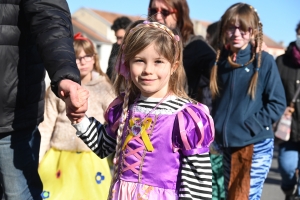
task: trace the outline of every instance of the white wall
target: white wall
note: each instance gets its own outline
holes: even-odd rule
[[[103,72],[105,73],[108,66],[108,62],[110,54],[112,48],[112,44],[101,44],[100,49],[98,44],[97,49],[99,56],[100,62],[100,66]]]

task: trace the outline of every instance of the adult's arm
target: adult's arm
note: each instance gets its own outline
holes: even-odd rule
[[[60,81],[64,79],[68,79],[74,81],[74,84],[80,84],[80,74],[76,64],[73,43],[73,31],[70,12],[66,0],[23,0],[22,4],[27,20],[30,25],[30,31],[36,40],[36,44],[42,58],[45,67],[51,80],[51,90],[58,96],[60,95],[58,89]],[[69,93],[69,88],[64,87],[65,93]]]

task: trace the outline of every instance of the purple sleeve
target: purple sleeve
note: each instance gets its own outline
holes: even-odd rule
[[[208,153],[209,151],[209,147],[211,143],[214,139],[214,124],[212,118],[209,114],[208,108],[204,105],[200,104],[194,105],[196,104],[191,104],[186,106],[183,110],[179,111],[176,118],[174,126],[173,135],[174,151],[182,150],[183,155],[188,156],[199,154]]]
[[[107,124],[106,127],[106,133],[112,137],[116,138],[117,132],[119,125],[119,123],[123,108],[122,109],[123,103],[122,97],[117,97],[109,106],[105,114],[105,119]]]

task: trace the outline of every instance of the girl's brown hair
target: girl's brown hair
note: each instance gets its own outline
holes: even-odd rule
[[[255,9],[250,5],[242,3],[237,3],[228,8],[221,18],[220,25],[219,38],[218,36],[219,42],[219,46],[217,50],[216,61],[211,71],[210,80],[210,90],[214,99],[219,93],[219,89],[217,81],[217,72],[218,62],[220,58],[221,52],[224,48],[227,43],[226,38],[226,31],[229,26],[235,26],[235,23],[238,21],[240,25],[240,30],[247,32],[248,30],[252,34],[252,38],[251,42],[252,46],[252,56],[250,60],[247,64],[251,63],[255,58],[258,53],[257,60],[257,64],[255,72],[253,75],[249,85],[248,93],[254,100],[257,86],[259,68],[261,67],[261,56],[263,37],[262,23],[261,23],[258,15]],[[241,66],[231,61],[230,57],[228,60],[232,67],[239,67]]]
[[[130,62],[135,56],[149,45],[154,43],[157,51],[160,54],[170,62],[172,67],[177,64],[178,65],[171,75],[169,82],[169,91],[177,96],[189,99],[189,98],[184,89],[186,77],[182,62],[182,45],[181,41],[177,41],[177,36],[172,31],[162,24],[155,22],[148,22],[140,23],[143,21],[139,21],[133,23],[126,32],[119,52],[118,59],[123,57],[126,69],[126,71],[130,72]],[[118,73],[114,85],[116,90],[119,95],[125,91],[122,116],[118,131],[115,160],[119,160],[121,151],[122,139],[122,135],[125,123],[128,116],[128,107],[140,95],[140,91],[134,84],[130,78],[128,80]],[[122,169],[118,168],[122,165],[116,164],[115,167],[110,193],[111,198],[113,185],[118,178]],[[119,62],[119,66],[123,63]]]
[[[175,13],[177,20],[177,27],[180,31],[182,37],[183,43],[184,44],[187,42],[190,36],[190,35],[194,35],[193,23],[189,15],[189,8],[186,0],[164,0],[167,5],[171,8],[175,9],[177,12]],[[148,8],[151,8],[153,0],[150,0]],[[148,13],[148,17],[151,18],[151,15],[150,17]]]

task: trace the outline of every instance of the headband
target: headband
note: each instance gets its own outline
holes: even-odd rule
[[[166,32],[171,38],[172,39],[176,42],[179,42],[180,40],[180,39],[179,35],[175,35],[168,27],[160,23],[156,22],[151,22],[146,20],[146,21],[142,22],[144,23],[139,24],[135,27],[130,30],[130,32],[134,31],[137,28],[141,26],[148,26],[161,29],[162,30]]]

